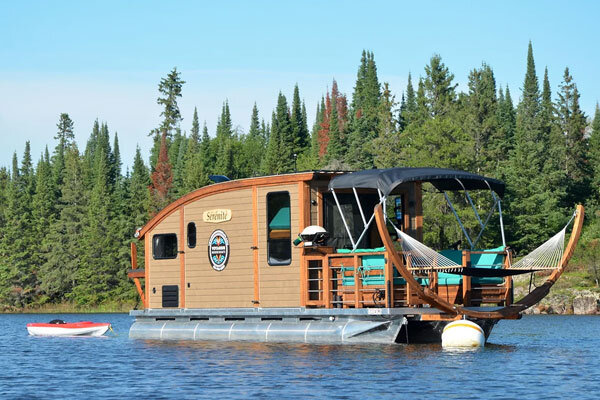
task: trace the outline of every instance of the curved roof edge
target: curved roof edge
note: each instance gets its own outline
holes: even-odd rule
[[[490,189],[494,191],[502,198],[505,190],[505,185],[502,181],[463,171],[441,168],[427,168],[398,168],[363,170],[346,174],[333,178],[329,184],[329,189],[343,189],[358,188],[379,189],[383,194],[387,196],[399,185],[406,182],[422,181],[431,183],[439,190],[448,190],[453,191],[466,189],[467,190]]]
[[[229,191],[250,188],[254,186],[265,186],[299,182],[312,180],[315,176],[320,174],[317,172],[302,172],[289,174],[265,176],[227,181],[226,182],[211,184],[195,190],[185,195],[174,201],[161,210],[140,229],[136,239],[141,240],[145,235],[169,215],[176,211],[182,206],[201,198],[211,195]]]

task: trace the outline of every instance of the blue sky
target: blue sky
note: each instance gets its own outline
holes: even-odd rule
[[[554,98],[565,67],[569,67],[581,94],[581,106],[589,116],[600,99],[600,55],[598,27],[599,1],[504,1],[493,4],[471,1],[398,2],[370,1],[231,1],[211,2],[189,1],[54,1],[0,2],[0,166],[9,166],[14,150],[21,157],[26,140],[31,140],[34,159],[38,158],[46,143],[52,151],[59,113],[67,111],[75,123],[76,140],[83,148],[95,119],[107,122],[111,133],[118,132],[124,164],[130,165],[138,143],[147,156],[151,141],[146,134],[159,123],[160,108],[156,103],[158,81],[176,65],[186,83],[179,103],[183,116],[182,129],[189,131],[194,106],[198,107],[199,119],[205,120],[212,135],[224,100],[230,103],[234,124],[246,131],[252,106],[256,101],[261,117],[269,118],[280,90],[289,97],[297,82],[311,120],[318,101],[335,77],[342,92],[351,95],[362,49],[373,50],[381,81],[387,81],[398,99],[405,87],[409,70],[416,80],[434,52],[440,54],[463,91],[469,71],[485,62],[493,67],[498,85],[509,85],[515,104],[519,97],[525,71],[527,43],[532,40],[539,79],[547,65]]]

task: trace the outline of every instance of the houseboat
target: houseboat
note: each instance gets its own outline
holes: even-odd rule
[[[571,219],[570,238],[565,248],[565,235],[570,224],[531,253],[515,261],[505,241],[501,202],[505,189],[504,182],[468,172],[438,168],[391,168],[348,172],[313,171],[235,180],[226,180],[195,190],[167,206],[134,234],[144,245],[144,266],[137,266],[137,245],[132,242],[129,276],[134,281],[144,309],[130,311],[135,320],[129,334],[131,338],[166,340],[241,340],[271,342],[341,343],[399,343],[440,342],[444,328],[455,320],[468,320],[480,328],[485,340],[499,319],[518,319],[523,311],[543,298],[566,267],[580,235],[584,213],[582,205],[577,207]],[[434,250],[423,244],[423,185],[446,200],[456,218],[464,239],[461,248]],[[545,281],[520,300],[513,301],[512,276],[517,274],[542,272]],[[467,208],[475,215],[478,226],[477,236],[462,222],[451,192],[459,192]],[[502,244],[488,249],[478,246],[484,230],[491,225],[499,227]],[[482,214],[474,199],[484,195],[489,197],[490,210]],[[476,197],[468,194],[473,191],[484,192]]]

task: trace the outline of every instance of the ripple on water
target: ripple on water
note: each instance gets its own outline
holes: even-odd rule
[[[136,396],[142,398],[321,398],[325,396],[340,399],[375,397],[384,398],[431,397],[472,399],[537,399],[541,397],[595,398],[600,375],[599,340],[600,317],[525,316],[521,321],[501,321],[494,330],[486,348],[466,351],[444,351],[440,345],[327,345],[202,342],[169,342],[130,340],[126,337],[133,318],[122,314],[92,315],[0,315],[0,398],[38,398],[62,396],[120,398]],[[26,322],[44,322],[56,318],[74,320],[110,321],[118,335],[104,338],[40,338],[28,336],[25,327]]]

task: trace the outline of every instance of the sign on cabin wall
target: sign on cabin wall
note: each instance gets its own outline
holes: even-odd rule
[[[229,242],[227,235],[221,230],[215,230],[210,237],[208,245],[208,253],[209,259],[214,270],[218,271],[222,271],[226,266],[229,256],[230,249]]]
[[[230,221],[232,217],[232,213],[230,209],[214,209],[210,210],[204,211],[203,216],[203,221],[209,223],[219,223],[223,222]]]

